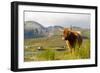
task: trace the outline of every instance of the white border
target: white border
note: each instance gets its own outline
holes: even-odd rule
[[[19,37],[18,35],[19,40],[17,41],[19,41],[18,44],[19,45],[18,48],[18,68],[30,68],[43,67],[58,66],[65,66],[78,65],[91,64],[95,64],[95,10],[91,9],[86,9],[72,8],[53,7],[35,6],[20,5],[18,7],[18,22],[19,20],[18,24],[19,28],[18,26]],[[29,10],[38,11],[49,11],[60,12],[64,12],[62,11],[66,12],[70,12],[81,13],[90,13],[91,15],[91,27],[90,25],[91,33],[91,46],[90,59],[86,59],[82,60],[83,59],[77,60],[68,60],[54,61],[41,61],[39,62],[40,61],[35,62],[37,61],[33,62],[35,61],[31,62],[24,62],[24,57],[23,59],[24,55],[24,44],[23,46],[24,42],[23,43],[24,39],[24,34],[23,36],[24,30],[23,31],[24,27],[23,16],[23,11],[25,10]]]

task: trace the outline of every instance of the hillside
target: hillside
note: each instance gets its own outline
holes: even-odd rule
[[[62,35],[62,32],[58,29],[64,29],[64,27],[60,26],[53,26],[45,27],[41,24],[35,21],[25,21],[24,28],[24,37],[25,39],[34,38],[48,37],[50,37],[60,35]],[[74,31],[75,30],[76,31],[80,31],[82,33],[82,37],[85,38],[90,38],[90,30],[86,28],[83,28],[74,26],[70,28]]]

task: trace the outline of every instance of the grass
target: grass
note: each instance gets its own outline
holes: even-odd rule
[[[56,36],[49,38],[45,38],[31,39],[26,39],[24,44],[25,46],[29,46],[28,48],[24,48],[24,61],[28,62],[31,61],[41,61],[56,60],[71,60],[82,59],[86,59],[90,58],[90,40],[88,39],[83,40],[82,46],[80,48],[76,48],[75,51],[72,52],[72,53],[67,50],[68,49],[65,43],[66,42],[62,40],[61,37],[62,36]],[[44,50],[39,51],[37,48],[41,46]],[[66,49],[62,51],[59,51],[55,50],[60,48],[61,49]]]

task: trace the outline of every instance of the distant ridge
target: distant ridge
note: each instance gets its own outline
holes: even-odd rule
[[[64,27],[56,25],[57,26],[53,26],[45,27],[41,24],[35,21],[25,21],[24,28],[24,38],[27,39],[34,38],[45,37],[49,37],[57,35],[62,35],[62,32],[58,29],[64,29]],[[80,27],[72,26],[71,29],[74,30],[81,31],[82,32],[84,37],[87,36],[91,35],[86,33],[90,31],[89,29],[85,29]],[[86,34],[88,35],[85,35]]]

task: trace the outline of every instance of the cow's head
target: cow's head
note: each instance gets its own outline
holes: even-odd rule
[[[65,29],[61,30],[63,34],[62,35],[62,40],[68,40],[68,38],[71,32],[71,29],[67,28],[63,28]]]

